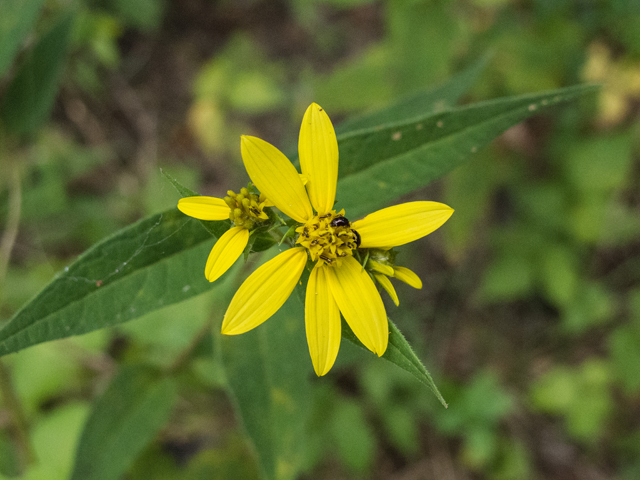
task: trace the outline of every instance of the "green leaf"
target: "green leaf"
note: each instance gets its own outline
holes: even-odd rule
[[[475,104],[438,113],[429,113],[422,117],[400,122],[383,124],[369,129],[356,131],[339,137],[340,166],[337,196],[341,206],[345,206],[349,217],[356,218],[388,204],[396,199],[441,177],[466,161],[476,152],[504,131],[531,116],[546,110],[552,106],[572,100],[597,90],[597,86],[581,85],[537,94],[504,98]]]
[[[447,409],[448,406],[438,389],[429,372],[415,353],[404,336],[393,322],[389,318],[389,341],[387,349],[382,357],[398,366],[411,374],[422,383],[431,389],[442,405]],[[368,351],[357,338],[345,321],[342,321],[342,337]]]
[[[46,120],[53,105],[57,91],[57,87],[64,65],[74,17],[73,13],[68,13],[63,16],[35,46],[19,69],[16,75],[6,89],[3,100],[0,106],[0,118],[10,132],[20,134],[31,134]]]
[[[44,0],[3,0],[0,4],[0,77],[3,76],[11,65],[17,51],[24,41],[26,37],[33,27],[37,19]]]
[[[173,209],[142,220],[118,232],[92,247],[62,272],[29,303],[20,310],[0,332],[0,354],[4,355],[38,343],[84,333],[134,319],[158,308],[187,299],[212,287],[203,275],[204,263],[213,243],[213,237],[198,222]]]
[[[338,136],[348,132],[382,126],[392,122],[406,121],[418,117],[422,117],[428,113],[433,113],[453,107],[458,101],[474,84],[479,76],[486,67],[490,56],[485,56],[441,85],[406,97],[394,105],[341,122],[335,129]]]
[[[218,237],[229,228],[229,222],[201,222],[190,219],[174,209],[147,218],[120,231],[91,248],[18,313],[0,332],[0,356],[41,342],[83,333],[130,320],[161,307],[187,299],[210,288],[202,274],[203,266],[212,243],[211,234]],[[502,99],[440,113],[427,115],[424,119],[385,125],[343,136],[340,141],[342,164],[346,174],[338,184],[339,199],[350,206],[349,217],[360,216],[438,178],[468,158],[472,151],[487,143],[502,131],[536,112],[595,90],[593,86],[579,86],[538,94]],[[269,246],[269,242],[256,242],[252,247],[255,252]],[[182,195],[194,193],[171,180]]]
[[[306,346],[304,327],[304,309],[297,297],[293,294],[282,308],[271,318],[254,330],[238,336],[217,335],[232,399],[253,442],[264,478],[272,480],[280,480],[296,478],[304,456],[305,426],[310,404],[310,377],[313,371]]]
[[[145,366],[127,366],[120,370],[104,393],[96,402],[85,426],[78,446],[72,480],[116,480],[122,478],[137,456],[147,445],[167,420],[176,399],[176,393],[174,381]]]

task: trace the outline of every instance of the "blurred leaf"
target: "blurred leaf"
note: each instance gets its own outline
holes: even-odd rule
[[[518,252],[507,251],[490,263],[484,273],[480,291],[480,296],[484,302],[500,302],[509,301],[529,295],[533,291],[534,279],[532,265],[530,259]]]
[[[72,392],[79,388],[82,370],[81,366],[71,354],[69,348],[60,348],[61,345],[47,344],[49,345],[39,345],[28,352],[23,352],[11,357],[14,387],[21,400],[23,409],[28,416],[36,416],[41,406],[57,396]]]
[[[547,297],[555,306],[567,306],[573,301],[579,286],[578,258],[576,258],[576,253],[568,247],[563,245],[549,245],[547,246],[542,246],[539,258],[536,263],[538,267],[538,272],[542,286]]]
[[[465,435],[464,447],[462,454],[464,462],[473,470],[485,470],[496,454],[498,446],[498,435],[491,429],[470,429]]]
[[[438,389],[430,374],[415,353],[405,338],[392,321],[389,318],[389,341],[387,349],[382,357],[406,371],[410,373],[422,383],[431,389],[443,406],[447,408],[447,404]],[[342,337],[350,341],[356,345],[368,351],[357,338],[348,325],[346,321],[342,321]]]
[[[73,466],[73,458],[82,427],[88,414],[88,405],[72,403],[56,409],[43,418],[33,427],[32,440],[38,462],[29,468],[22,479],[27,480],[68,480]]]
[[[449,434],[454,433],[467,435],[474,430],[489,430],[493,431],[499,422],[512,411],[514,402],[512,397],[504,388],[495,374],[485,369],[478,372],[467,385],[458,385],[449,392],[451,396],[450,403],[456,407],[448,411],[446,415],[435,415],[434,420],[441,431]]]
[[[33,27],[37,19],[44,0],[3,0],[0,4],[0,78],[3,76],[11,65],[17,51]]]
[[[96,401],[82,434],[77,450],[72,480],[118,480],[125,474],[136,457],[152,439],[167,420],[176,398],[175,386],[172,380],[145,366],[128,366],[120,369],[102,396]]]
[[[609,365],[601,360],[589,359],[576,369],[564,366],[557,366],[535,381],[531,387],[531,399],[536,408],[549,413],[565,416],[568,433],[578,440],[593,444],[601,435],[614,405],[609,388],[611,375]]]
[[[126,0],[111,0],[120,17],[124,19],[129,25],[144,31],[149,31],[159,28],[164,14],[165,6],[164,0],[137,0],[133,2]]]
[[[361,406],[352,400],[341,399],[337,404],[333,417],[331,418],[332,436],[338,454],[343,464],[352,470],[362,475],[366,475],[373,465],[376,446],[375,436],[370,425],[368,424]]]
[[[4,480],[7,477],[11,478],[20,476],[21,471],[20,458],[20,454],[15,443],[9,436],[6,428],[0,431],[0,478]]]
[[[608,346],[611,358],[613,371],[615,375],[623,385],[625,392],[629,395],[637,394],[640,390],[640,377],[638,373],[640,370],[640,322],[630,324],[618,327],[611,333],[608,339]]]
[[[566,154],[563,164],[567,178],[576,189],[590,193],[601,192],[606,192],[623,187],[629,178],[629,174],[632,163],[632,148],[631,135],[627,133],[614,135],[602,136],[586,139],[582,138],[572,146]]]
[[[441,85],[409,96],[388,107],[343,121],[335,128],[338,135],[346,132],[380,126],[392,119],[397,122],[409,120],[415,117],[422,117],[426,114],[438,112],[455,106],[461,96],[469,91],[487,65],[489,57],[485,56]],[[358,89],[358,82],[354,82],[354,88]]]
[[[349,60],[337,66],[327,75],[318,74],[312,71],[309,75],[313,90],[314,100],[334,116],[340,114],[344,114],[354,111],[383,105],[393,100],[393,90],[388,70],[390,54],[386,45],[374,45],[357,57]],[[340,123],[335,132],[351,131],[351,127],[342,128]]]
[[[270,480],[282,480],[296,478],[302,463],[305,449],[304,428],[309,412],[311,363],[306,346],[304,327],[304,309],[296,296],[292,295],[282,308],[259,328],[238,336],[219,335],[218,339],[224,364],[231,395],[246,430],[254,445],[264,478]]]
[[[386,2],[388,41],[390,49],[390,67],[394,74],[394,81],[400,94],[427,84],[439,81],[448,75],[456,47],[463,48],[466,37],[461,17],[455,13],[450,2],[435,2],[393,0]]]
[[[405,455],[409,455],[416,454],[419,450],[420,446],[417,417],[415,413],[403,407],[397,406],[393,406],[382,411],[381,416],[389,441]]]
[[[260,476],[255,461],[244,437],[235,431],[230,436],[228,433],[221,446],[217,441],[215,448],[204,450],[198,453],[190,460],[186,471],[182,471],[175,478],[182,480],[210,480],[214,479],[235,480],[259,480]]]
[[[600,283],[592,282],[584,282],[577,287],[576,295],[573,300],[566,308],[563,312],[562,319],[562,328],[568,333],[576,335],[584,332],[593,326],[600,325],[612,320],[616,307],[615,297]]]
[[[0,106],[0,117],[10,132],[21,134],[31,134],[46,120],[53,105],[57,91],[57,87],[66,59],[66,54],[74,19],[73,13],[69,12],[63,16],[39,41],[30,52],[5,91],[4,98]]]
[[[505,130],[532,115],[550,107],[596,91],[597,87],[587,85],[570,87],[538,94],[519,96],[483,102],[397,123],[391,118],[376,127],[338,136],[341,160],[337,195],[340,204],[348,207],[347,214],[355,218],[370,212],[441,177],[466,161],[477,151]]]

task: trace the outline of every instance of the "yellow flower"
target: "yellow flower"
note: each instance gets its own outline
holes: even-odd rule
[[[222,235],[214,245],[207,260],[205,268],[205,276],[211,283],[217,279],[231,267],[242,253],[247,245],[250,234],[250,230],[255,224],[268,219],[268,215],[262,209],[270,205],[265,196],[252,193],[246,188],[242,188],[240,193],[236,194],[232,191],[228,191],[228,196],[223,199],[213,197],[201,196],[186,197],[179,200],[178,209],[187,215],[202,220],[223,220],[230,219],[235,225]]]
[[[375,279],[387,292],[397,307],[400,303],[396,292],[388,277],[393,277],[417,289],[422,289],[422,281],[414,272],[407,268],[395,265],[395,257],[396,253],[392,250],[371,249],[369,253],[369,257],[366,263],[366,268],[371,271]]]
[[[281,307],[294,289],[309,259],[315,263],[310,275],[306,292],[305,309],[306,335],[315,372],[320,376],[326,374],[335,362],[341,339],[341,313],[355,334],[364,345],[380,357],[387,349],[389,331],[387,316],[380,295],[369,274],[353,256],[357,249],[388,249],[419,239],[440,227],[454,212],[449,206],[434,202],[412,202],[383,209],[351,224],[344,216],[344,211],[337,212],[333,209],[338,175],[338,144],[330,119],[320,106],[312,104],[304,115],[299,138],[299,153],[302,175],[277,148],[255,137],[243,136],[241,140],[241,153],[247,171],[253,183],[277,208],[300,224],[295,247],[281,253],[257,269],[241,286],[230,303],[222,325],[222,333],[232,335],[244,333],[263,323]],[[397,266],[393,276],[406,279],[416,275]]]

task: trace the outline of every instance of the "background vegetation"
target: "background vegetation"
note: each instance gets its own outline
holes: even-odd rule
[[[336,124],[354,114],[388,104],[405,94],[436,84],[483,58],[489,59],[477,84],[462,103],[591,82],[604,84],[599,97],[559,108],[514,127],[447,178],[410,197],[445,202],[457,211],[441,230],[403,250],[399,264],[413,267],[425,283],[421,292],[398,286],[401,305],[392,316],[431,371],[450,407],[446,411],[426,388],[393,366],[360,353],[345,341],[333,372],[314,383],[303,478],[456,479],[634,479],[640,477],[640,182],[638,155],[640,88],[640,8],[634,0],[389,0],[262,0],[136,0],[32,1],[6,0],[0,6],[0,113],[5,126],[0,148],[0,224],[4,227],[0,255],[0,318],[8,319],[81,252],[103,237],[144,216],[175,205],[178,195],[160,172],[160,167],[199,193],[220,196],[246,182],[239,151],[239,134],[253,134],[295,153],[301,115],[312,100],[325,107]],[[234,420],[233,407],[209,343],[197,343],[219,308],[210,293],[110,329],[36,346],[3,359],[0,382],[14,385],[15,399],[3,388],[0,415],[0,479],[25,473],[25,479],[68,479],[78,439],[92,402],[103,393],[114,372],[141,363],[170,368],[191,345],[196,353],[178,379],[178,407],[158,415],[162,430],[132,462],[128,478],[163,479],[258,478],[258,468],[241,425]],[[146,372],[132,371],[133,385],[151,381]],[[10,43],[28,32],[25,43]],[[20,74],[31,81],[11,82]]]

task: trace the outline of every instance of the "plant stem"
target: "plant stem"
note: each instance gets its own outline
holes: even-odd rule
[[[9,188],[8,211],[7,221],[4,232],[0,241],[0,305],[2,301],[5,279],[12,250],[15,244],[19,227],[21,212],[22,193],[21,184],[21,178],[19,165],[17,162],[11,161],[8,166],[9,174]]]
[[[17,238],[21,214],[22,191],[21,186],[21,175],[19,163],[14,160],[9,160],[8,164],[9,176],[9,190],[7,223],[0,242],[0,304],[1,306],[10,257]],[[24,471],[27,466],[35,460],[35,454],[29,438],[27,421],[20,401],[15,391],[9,370],[0,360],[0,392],[4,404],[10,414],[13,425],[18,446],[20,471]]]

